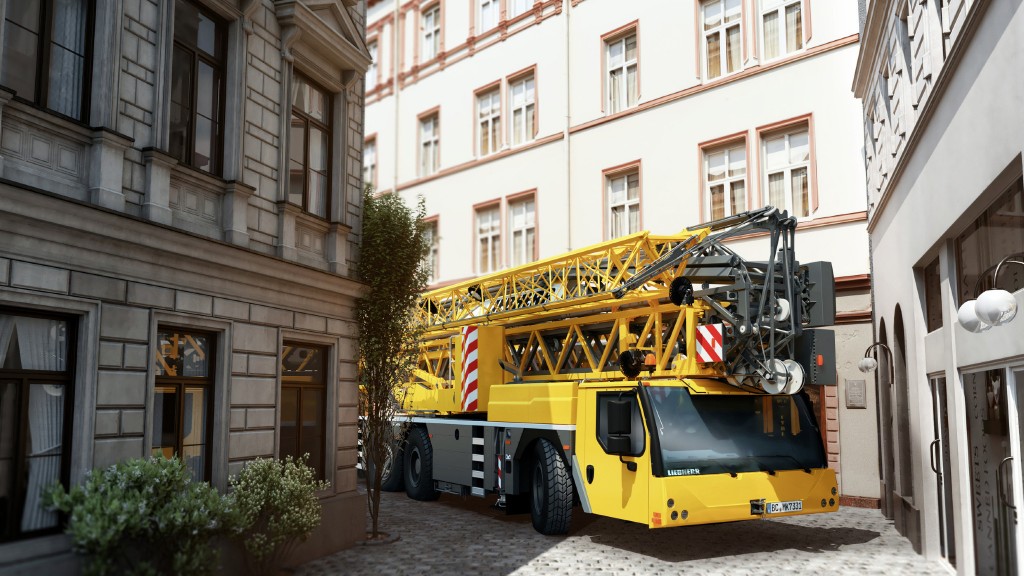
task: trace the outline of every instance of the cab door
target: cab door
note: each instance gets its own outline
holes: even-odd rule
[[[648,483],[651,475],[649,441],[639,400],[634,388],[587,387],[584,383],[580,388],[577,405],[576,450],[580,474],[592,513],[648,524]],[[629,439],[631,455],[609,454],[615,445],[621,446],[621,436],[616,443],[615,424],[609,429],[609,410],[610,402],[631,402],[630,415],[633,433]]]

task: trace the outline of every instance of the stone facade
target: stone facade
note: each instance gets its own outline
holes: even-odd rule
[[[154,390],[159,352],[158,329],[198,330],[212,336],[212,408],[208,454],[210,483],[224,491],[229,476],[253,458],[281,455],[283,347],[288,343],[317,347],[325,356],[322,462],[331,489],[321,494],[324,524],[294,555],[295,562],[349,546],[362,536],[365,506],[356,490],[357,398],[355,303],[364,286],[355,278],[362,206],[363,75],[370,61],[366,48],[364,5],[352,0],[97,0],[88,3],[81,116],[55,113],[49,103],[0,84],[0,316],[49,315],[68,323],[74,415],[67,415],[62,480],[75,485],[91,469],[150,454],[156,444]],[[175,23],[184,8],[217,23],[223,59],[218,125],[219,169],[196,168],[202,138],[197,126],[194,157],[173,153],[181,47]],[[294,91],[298,75],[327,95],[322,113],[327,130],[322,212],[296,203],[290,178],[313,178],[288,161],[305,143],[295,137]],[[8,532],[0,543],[0,572],[77,571],[68,540],[56,530]],[[22,64],[12,38],[0,32],[0,67]],[[21,19],[11,0],[0,0],[0,18]],[[194,103],[203,99],[202,89],[194,91]]]

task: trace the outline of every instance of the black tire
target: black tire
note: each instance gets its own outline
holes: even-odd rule
[[[417,427],[410,430],[404,451],[403,468],[403,475],[406,493],[410,498],[421,501],[437,500],[439,493],[435,490],[432,475],[432,447],[425,428]]]
[[[390,445],[388,451],[384,464],[383,473],[381,483],[381,490],[387,492],[399,492],[404,490],[404,451],[400,446]],[[375,467],[374,463],[370,461],[367,466],[368,478],[372,481]]]
[[[567,533],[571,522],[574,494],[572,483],[566,464],[555,445],[547,439],[540,439],[535,446],[535,456],[531,479],[531,490],[530,507],[533,526],[539,532],[546,535],[561,535]]]

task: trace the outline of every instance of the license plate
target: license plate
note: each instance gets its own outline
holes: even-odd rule
[[[788,501],[784,502],[776,502],[766,503],[766,513],[769,514],[796,512],[802,511],[802,501]]]

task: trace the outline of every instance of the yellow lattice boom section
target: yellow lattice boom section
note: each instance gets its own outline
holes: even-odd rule
[[[668,250],[682,242],[688,246],[697,244],[709,234],[709,228],[693,231],[685,230],[676,235],[653,235],[646,231],[625,236],[528,264],[500,271],[427,292],[422,296],[418,319],[427,331],[427,338],[470,324],[516,323],[541,321],[549,312],[568,313],[584,313],[609,306],[615,300],[611,291],[658,259]],[[651,280],[637,292],[664,292],[672,278],[680,274],[685,267],[685,259]],[[595,307],[593,303],[607,301]]]

